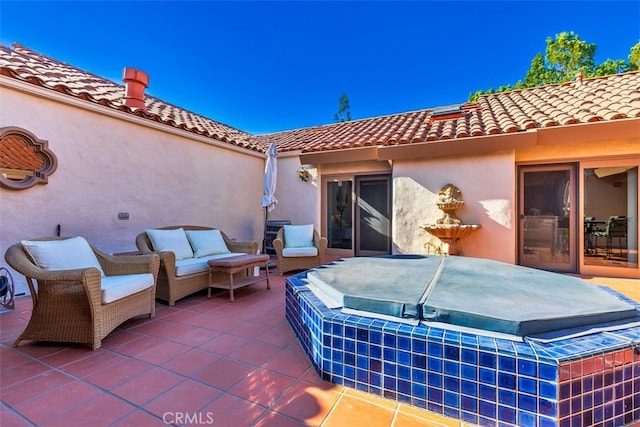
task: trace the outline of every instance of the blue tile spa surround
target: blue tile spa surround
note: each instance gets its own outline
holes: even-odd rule
[[[342,313],[340,309],[330,309],[307,288],[306,272],[286,279],[286,317],[318,375],[326,381],[384,397],[477,425],[486,426],[532,426],[547,427],[625,426],[640,418],[640,357],[633,343],[640,342],[640,327],[598,333],[546,343],[526,340],[522,342],[446,329],[422,323],[415,326],[407,324]],[[606,287],[605,290],[636,306],[640,305]]]

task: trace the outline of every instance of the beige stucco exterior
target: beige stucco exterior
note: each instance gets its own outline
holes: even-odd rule
[[[400,253],[427,253],[429,241],[435,244],[432,236],[421,228],[422,225],[435,224],[444,214],[436,205],[438,193],[446,184],[451,183],[461,189],[464,206],[455,213],[463,224],[481,224],[480,229],[461,240],[462,255],[487,258],[511,263],[515,262],[516,246],[514,229],[515,208],[514,204],[515,186],[514,153],[510,151],[487,155],[458,158],[449,157],[435,160],[415,161],[394,161],[393,184],[393,238],[395,250]]]
[[[23,128],[45,140],[58,159],[58,168],[46,184],[19,191],[0,189],[0,251],[4,254],[8,246],[23,239],[55,235],[59,223],[62,235],[74,236],[81,235],[100,250],[116,253],[136,250],[135,236],[146,228],[180,224],[192,224],[218,227],[237,240],[261,240],[263,218],[261,205],[264,155],[246,150],[234,150],[223,148],[229,144],[216,144],[194,135],[90,103],[75,101],[75,105],[39,96],[37,87],[34,94],[2,87],[0,109],[1,127],[12,126]],[[24,278],[16,274],[17,292],[26,292]],[[118,220],[119,212],[129,212],[129,220]]]
[[[238,240],[263,240],[265,212],[260,205],[265,158],[262,154],[19,81],[0,76],[0,127],[12,126],[22,128],[47,141],[58,160],[58,168],[46,184],[19,191],[0,189],[0,253],[22,239],[55,235],[59,223],[62,235],[80,235],[101,250],[115,253],[135,250],[135,236],[146,228],[183,224],[215,226]],[[518,255],[518,165],[570,162],[581,164],[596,160],[621,159],[632,165],[639,163],[640,131],[632,138],[639,120],[621,120],[614,123],[592,124],[435,144],[421,144],[380,149],[348,150],[341,154],[318,154],[315,163],[303,164],[311,174],[309,182],[300,180],[297,172],[302,163],[315,157],[295,152],[281,153],[278,158],[277,205],[267,218],[275,220],[290,220],[293,224],[313,223],[319,231],[323,229],[323,177],[390,174],[392,182],[392,253],[427,253],[433,240],[420,226],[435,223],[443,214],[435,205],[438,191],[450,182],[461,190],[465,205],[456,213],[464,224],[479,224],[482,228],[462,240],[461,253],[516,264]],[[26,292],[24,278],[16,274],[17,292]],[[636,268],[622,272],[629,277],[639,277]],[[129,220],[117,219],[120,212],[129,212]],[[496,139],[499,150],[491,149],[490,138]],[[619,128],[625,138],[616,137]]]

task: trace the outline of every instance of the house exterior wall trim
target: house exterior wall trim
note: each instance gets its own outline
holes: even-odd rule
[[[33,96],[46,99],[88,111],[164,132],[173,135],[210,145],[256,157],[265,157],[264,153],[254,151],[241,147],[195,134],[191,132],[156,122],[150,120],[133,114],[107,107],[65,94],[56,92],[46,88],[1,75],[0,76],[0,88],[5,88],[18,91]]]
[[[504,151],[529,147],[533,147],[537,145],[538,139],[536,132],[529,131],[513,134],[497,135],[493,135],[455,140],[450,140],[435,142],[426,142],[397,146],[380,147],[378,151],[378,159],[383,160],[405,160],[421,158],[426,159],[430,159],[454,156],[465,156],[500,152]]]

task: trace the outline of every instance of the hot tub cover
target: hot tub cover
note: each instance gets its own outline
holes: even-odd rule
[[[307,273],[308,280],[346,308],[402,318],[439,322],[520,336],[525,336],[627,319],[637,318],[638,313],[634,307],[602,289],[575,277],[478,258],[450,256],[386,256],[386,257],[352,258],[344,259]]]

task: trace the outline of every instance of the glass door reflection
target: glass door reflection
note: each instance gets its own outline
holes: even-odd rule
[[[638,268],[637,212],[638,206],[638,167],[629,165],[612,166],[604,165],[600,167],[591,167],[583,169],[584,191],[584,202],[583,206],[584,214],[584,264],[591,266],[626,268]]]
[[[353,249],[353,228],[352,189],[353,185],[351,180],[327,181],[327,230],[328,248],[335,249]]]

